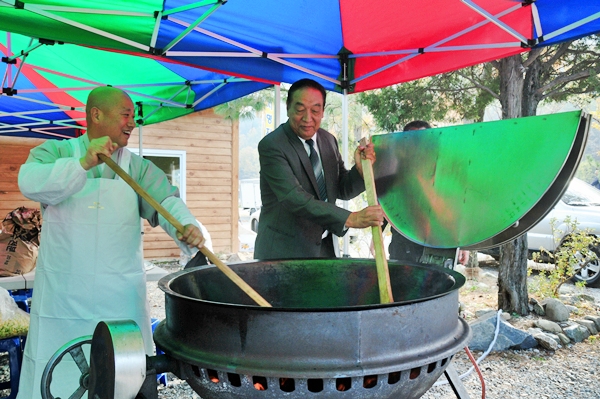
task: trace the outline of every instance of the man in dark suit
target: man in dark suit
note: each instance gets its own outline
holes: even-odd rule
[[[364,228],[383,224],[383,212],[380,206],[371,206],[357,212],[351,212],[335,205],[336,198],[348,200],[363,192],[365,188],[362,176],[361,157],[375,162],[375,154],[372,144],[361,146],[355,151],[355,165],[348,171],[344,166],[335,137],[320,127],[325,105],[326,93],[322,85],[312,79],[303,79],[294,83],[288,91],[287,106],[288,121],[263,138],[258,145],[260,164],[260,183],[262,206],[254,253],[255,259],[272,259],[326,257],[335,257],[332,235],[344,236],[348,228]]]

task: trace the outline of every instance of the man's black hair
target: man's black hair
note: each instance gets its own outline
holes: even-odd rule
[[[289,109],[295,91],[306,88],[312,88],[317,90],[321,92],[323,99],[323,109],[325,108],[326,96],[326,92],[324,87],[319,83],[311,79],[305,78],[299,80],[292,84],[292,85],[288,91],[288,94],[286,102],[286,107]]]
[[[430,129],[431,127],[428,122],[420,120],[414,120],[416,121],[412,121],[405,125],[403,131],[415,130],[424,129]]]

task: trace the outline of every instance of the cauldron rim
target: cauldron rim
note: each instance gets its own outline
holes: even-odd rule
[[[219,302],[205,299],[190,297],[179,293],[170,288],[170,284],[178,278],[183,275],[197,271],[217,267],[214,265],[206,265],[188,268],[167,275],[161,278],[158,282],[158,286],[167,296],[171,295],[181,299],[217,307],[244,309],[252,309],[253,311],[260,308],[266,311],[291,312],[342,312],[368,310],[409,305],[426,301],[448,295],[454,291],[462,287],[466,282],[466,278],[460,273],[454,270],[435,265],[427,265],[409,262],[400,262],[389,260],[388,266],[398,265],[399,266],[407,266],[424,269],[434,269],[447,275],[452,279],[453,283],[451,287],[444,291],[437,294],[427,296],[420,298],[402,301],[396,301],[389,303],[379,303],[360,305],[354,305],[331,307],[263,307],[257,304],[253,305],[234,303]],[[314,258],[298,259],[257,260],[236,262],[228,265],[231,266],[241,265],[254,263],[296,261],[301,260],[305,261],[316,260],[323,260],[323,258]],[[374,263],[374,259],[362,258],[351,258],[355,261],[369,261]],[[337,258],[341,261],[343,258]]]

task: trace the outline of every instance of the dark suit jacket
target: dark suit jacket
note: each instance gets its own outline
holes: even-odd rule
[[[262,203],[261,212],[254,252],[255,259],[277,259],[319,257],[323,231],[327,230],[332,233],[340,236],[345,234],[345,223],[351,212],[335,205],[335,199],[349,200],[365,190],[363,179],[354,166],[349,172],[344,166],[335,137],[323,129],[318,129],[317,142],[322,162],[326,184],[328,201],[320,201],[316,179],[311,164],[303,143],[291,129],[287,122],[263,138],[258,145],[260,164],[260,184]]]

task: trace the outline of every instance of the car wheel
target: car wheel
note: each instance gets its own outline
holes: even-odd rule
[[[584,282],[586,286],[593,287],[600,287],[600,259],[598,256],[600,251],[597,247],[594,250],[597,256],[595,259],[583,262],[581,266],[577,271],[573,279],[574,281],[579,282]]]
[[[251,222],[251,230],[255,232],[259,231],[258,230],[258,220],[254,219]]]

